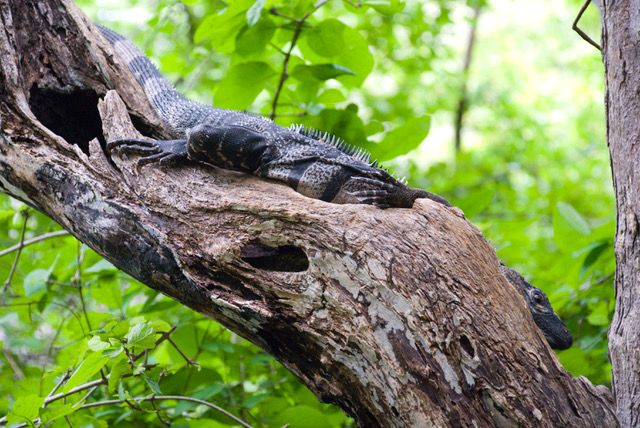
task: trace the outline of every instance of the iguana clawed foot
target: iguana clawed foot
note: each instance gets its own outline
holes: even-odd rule
[[[137,170],[140,171],[143,166],[157,162],[162,166],[173,166],[181,163],[187,160],[187,139],[175,140],[155,140],[133,139],[119,139],[109,142],[106,146],[107,151],[110,155],[112,151],[116,151],[143,156],[135,162]]]

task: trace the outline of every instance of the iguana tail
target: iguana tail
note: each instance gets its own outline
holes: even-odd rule
[[[174,86],[170,83],[140,49],[124,37],[110,29],[96,23],[97,27],[119,55],[125,61],[127,66],[143,88],[153,108],[160,117],[179,137],[184,138],[188,129],[206,121],[212,121],[221,113],[221,109],[203,105],[190,100],[177,91]]]

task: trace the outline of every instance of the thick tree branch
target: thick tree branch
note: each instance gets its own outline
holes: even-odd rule
[[[166,170],[150,166],[138,172],[131,160],[106,157],[103,142],[119,137],[171,135],[156,119],[135,80],[82,13],[67,0],[0,0],[0,185],[3,191],[46,213],[112,263],[149,286],[218,321],[275,356],[322,400],[337,403],[362,426],[616,426],[610,392],[566,372],[539,332],[523,302],[501,273],[497,258],[482,234],[458,211],[427,200],[419,200],[412,209],[381,210],[370,206],[336,205],[306,198],[287,187],[241,174],[195,165]]]
[[[638,1],[624,2],[603,1],[603,59],[605,67],[605,91],[607,126],[607,141],[610,152],[613,179],[617,208],[617,224],[615,242],[616,269],[614,282],[616,299],[615,311],[609,331],[609,354],[612,366],[612,386],[616,397],[617,413],[622,427],[640,427],[640,336],[639,332],[640,320],[640,154],[640,134],[638,126],[640,115],[640,62],[638,56],[640,45],[638,30],[640,26],[640,6]]]

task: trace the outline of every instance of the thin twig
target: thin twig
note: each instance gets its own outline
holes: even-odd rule
[[[349,0],[342,0],[345,2],[356,8],[359,8],[363,5],[360,3],[355,3]]]
[[[157,417],[160,421],[162,423],[166,426],[169,427],[171,427],[171,422],[167,421],[161,417],[160,410],[162,409],[158,409],[155,404],[155,400],[153,400],[152,399],[151,404],[155,412]]]
[[[290,20],[294,22],[301,22],[301,19],[291,17],[287,15],[285,15],[279,12],[276,7],[272,7],[269,11],[272,15],[284,18],[285,19]]]
[[[188,401],[204,405],[213,409],[227,416],[246,428],[252,428],[252,426],[220,407],[206,401],[190,397],[182,396],[166,395],[168,396],[152,396],[138,397],[134,398],[134,401],[139,402],[143,401],[166,400],[175,400]],[[103,406],[104,405],[120,404],[126,401],[122,400],[106,400],[104,401],[90,403],[80,406],[79,409]]]
[[[477,26],[481,9],[479,4],[474,7],[474,15],[472,19],[471,24],[465,57],[464,59],[462,75],[462,82],[460,90],[460,97],[455,120],[455,149],[456,153],[460,151],[461,147],[461,133],[463,120],[463,116],[467,108],[467,83],[472,56],[473,48],[475,43]]]
[[[69,378],[70,374],[70,370],[67,370],[63,375],[60,380],[54,387],[50,392],[45,399],[45,400],[51,397],[68,378]],[[44,408],[46,404],[44,402],[42,408]]]
[[[578,27],[578,23],[582,16],[585,11],[591,2],[591,0],[586,0],[586,1],[581,8],[574,22],[573,21],[572,29],[578,33],[583,39],[596,48],[600,51],[602,51],[602,47],[596,42],[592,39],[583,31]]]
[[[9,365],[14,372],[16,380],[23,380],[25,377],[23,372],[18,365],[9,352],[6,348],[2,348],[2,352]]]
[[[188,364],[195,366],[198,366],[198,363],[188,358],[181,350],[173,341],[168,335],[167,338],[167,339],[175,348],[185,360]]]
[[[310,13],[306,13],[301,19],[296,21],[297,25],[294,31],[294,33],[288,50],[283,61],[283,66],[281,75],[278,86],[274,95],[270,117],[273,120],[276,116],[276,111],[278,100],[282,90],[284,83],[288,77],[288,65],[291,55],[302,29],[304,22],[310,15]]]
[[[96,385],[80,400],[75,404],[71,407],[73,408],[77,407],[89,397],[100,385]],[[100,379],[103,381],[104,381],[104,379]]]
[[[44,401],[45,405],[58,400],[65,398],[65,397],[87,389],[107,383],[109,375],[104,380],[103,378],[80,385],[71,389],[65,393],[65,392],[54,395],[48,396]]]
[[[169,335],[175,331],[177,327],[178,326],[173,326],[169,332],[155,332],[162,335],[159,339],[157,339],[154,345],[154,349],[156,347],[164,341],[168,339]],[[145,349],[137,354],[134,355],[133,360],[136,361],[140,358],[145,354]]]
[[[66,230],[60,230],[43,234],[30,239],[23,242],[22,245],[18,244],[1,251],[0,252],[0,257],[11,253],[21,248],[41,241],[59,236],[70,235]]]
[[[9,276],[4,284],[3,291],[4,292],[6,291],[10,284],[13,276],[15,272],[22,249],[24,246],[24,240],[27,222],[29,217],[29,209],[23,211],[24,220],[23,222],[20,240],[20,242],[18,245],[17,253],[12,266]]]

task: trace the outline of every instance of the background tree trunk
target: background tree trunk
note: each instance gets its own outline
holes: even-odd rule
[[[2,190],[47,214],[118,267],[149,286],[218,321],[275,356],[322,400],[338,404],[362,426],[501,426],[613,426],[617,424],[609,391],[566,373],[540,333],[521,299],[501,273],[496,255],[481,233],[458,211],[423,199],[412,209],[379,209],[370,206],[336,205],[305,198],[286,186],[235,173],[197,165],[165,170],[151,166],[139,173],[130,161],[105,156],[103,141],[138,134],[171,137],[152,112],[135,80],[84,15],[67,0],[0,0],[0,184]]]
[[[614,186],[617,204],[617,227],[615,243],[616,265],[615,287],[616,295],[616,305],[614,317],[609,332],[609,354],[612,365],[612,384],[617,406],[617,412],[621,425],[625,427],[640,427],[640,282],[640,125],[640,59],[638,55],[640,51],[640,1],[603,1],[603,58],[605,66],[606,86],[607,139],[610,151]]]

